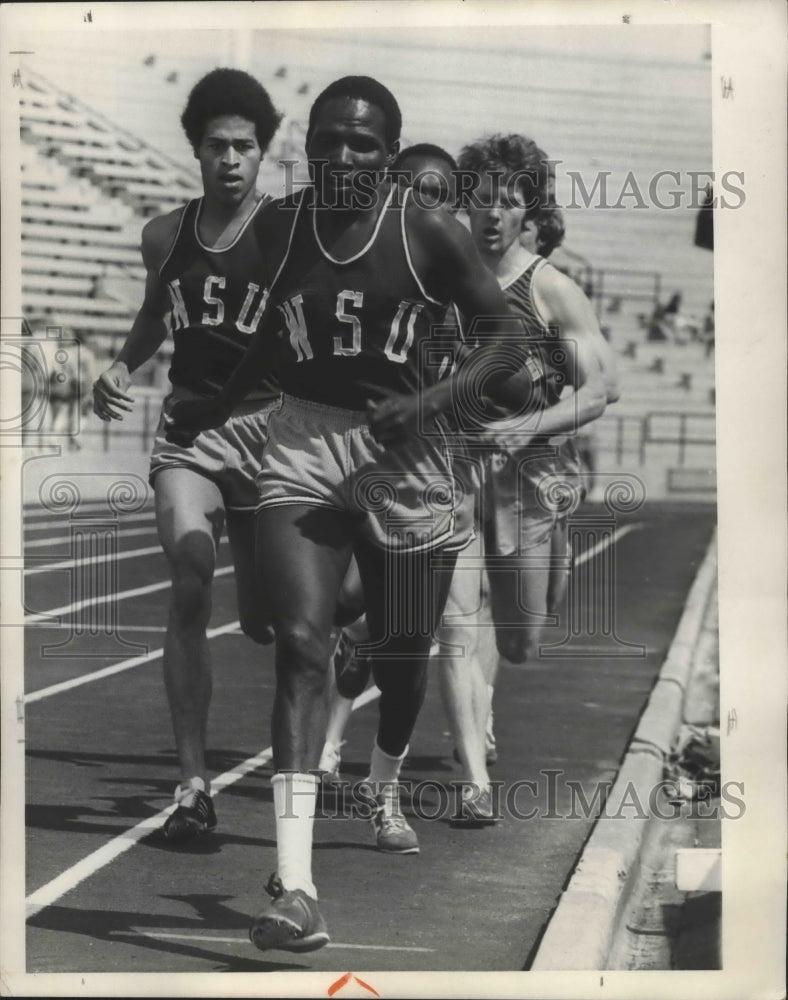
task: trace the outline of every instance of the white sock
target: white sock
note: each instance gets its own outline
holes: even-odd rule
[[[206,789],[205,781],[199,776],[194,776],[187,780],[180,783],[176,786],[175,795],[175,801],[179,803],[193,792],[198,790],[205,792],[210,795],[210,788]]]
[[[401,756],[396,757],[389,755],[380,749],[375,740],[372,753],[369,777],[365,780],[373,787],[378,795],[380,785],[391,785],[398,782],[402,764],[409,750],[407,745]]]
[[[312,879],[312,842],[317,783],[317,776],[307,773],[285,772],[275,774],[272,778],[276,826],[277,854],[277,872],[285,891],[300,889],[317,900],[317,892]]]

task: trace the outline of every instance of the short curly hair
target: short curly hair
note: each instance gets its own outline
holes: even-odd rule
[[[458,167],[457,162],[451,154],[440,146],[427,142],[415,144],[404,149],[399,152],[392,166],[392,170],[396,171],[401,168],[402,163],[412,156],[420,156],[427,157],[444,161],[448,165],[452,171],[456,171]]]
[[[314,129],[317,116],[322,106],[331,99],[348,98],[362,100],[377,107],[383,112],[385,120],[385,134],[386,142],[390,146],[399,141],[402,127],[402,117],[400,108],[393,94],[382,84],[373,78],[365,76],[346,76],[331,83],[316,97],[310,109],[306,137],[308,142]]]
[[[276,110],[266,89],[253,77],[244,71],[226,68],[217,68],[200,79],[192,89],[181,117],[181,124],[192,147],[196,152],[202,140],[206,124],[214,118],[224,115],[236,115],[253,123],[258,144],[262,152],[266,151],[282,119],[282,115]]]
[[[529,220],[536,221],[541,211],[555,205],[554,197],[552,193],[554,185],[554,165],[535,141],[521,134],[496,134],[462,148],[458,159],[460,171],[474,174],[478,177],[489,172],[502,174],[505,179],[517,175],[517,186],[524,199]],[[467,205],[468,195],[466,191],[465,198]]]
[[[565,227],[563,214],[556,204],[552,203],[540,210],[535,219],[536,233],[536,252],[543,257],[548,257],[552,251],[562,244],[565,234]]]

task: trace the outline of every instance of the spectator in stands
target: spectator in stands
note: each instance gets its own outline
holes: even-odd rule
[[[676,325],[676,318],[680,311],[681,299],[681,293],[675,292],[665,307],[657,303],[650,321],[648,336],[648,341],[673,341]]]
[[[702,335],[703,342],[705,346],[705,352],[707,358],[713,353],[715,346],[715,305],[713,299],[709,305],[709,310],[704,320]]]
[[[78,440],[80,414],[87,412],[91,399],[91,389],[93,382],[95,357],[83,337],[69,329],[61,328],[59,340],[49,342],[48,360],[49,396],[49,433],[68,437],[68,445],[71,450],[80,450],[81,446]]]

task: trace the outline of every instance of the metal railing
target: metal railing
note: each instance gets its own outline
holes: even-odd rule
[[[598,318],[602,316],[605,302],[614,299],[645,302],[655,307],[659,304],[662,292],[662,282],[660,273],[656,271],[620,268],[599,268],[589,267],[589,272],[587,291],[595,306]]]
[[[596,454],[613,460],[617,467],[629,467],[644,466],[648,459],[648,450],[651,445],[675,447],[675,460],[680,468],[690,467],[693,449],[699,447],[709,448],[715,444],[715,415],[677,411],[664,412],[652,412],[642,415],[608,415],[604,416],[605,428],[590,426],[587,431]],[[116,423],[100,423],[92,418],[83,420],[79,437],[84,446],[105,452],[125,447],[144,452],[152,447],[160,413],[162,394],[155,392],[138,396],[133,427]]]
[[[680,467],[689,467],[694,448],[714,446],[716,442],[714,413],[700,413],[677,411],[663,412],[659,411],[641,415],[606,415],[604,419],[606,427],[604,432],[598,427],[590,427],[589,432],[594,448],[599,455],[612,456],[616,466],[643,466],[647,463],[649,446],[673,446],[675,450],[675,459]],[[667,427],[659,425],[667,421]]]

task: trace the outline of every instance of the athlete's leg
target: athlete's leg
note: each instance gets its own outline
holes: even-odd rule
[[[425,553],[396,555],[364,541],[357,543],[355,550],[364,587],[370,638],[373,677],[380,690],[378,730],[372,751],[370,771],[365,783],[372,798],[373,811],[371,816],[379,850],[405,854],[419,852],[418,839],[401,813],[399,805],[399,775],[425,694],[430,648],[440,622],[457,555]]]
[[[263,508],[258,514],[257,539],[258,563],[270,601],[276,640],[276,688],[271,724],[275,774],[272,780],[276,826],[278,875],[285,892],[300,890],[316,900],[317,892],[312,879],[312,839],[317,781],[314,773],[323,736],[322,697],[329,654],[331,632],[339,590],[352,553],[346,517],[340,511],[302,505]],[[253,940],[268,923],[266,908],[253,924]]]
[[[270,602],[272,618],[276,634],[276,667],[277,683],[272,718],[272,741],[275,767],[279,770],[307,771],[316,766],[322,733],[317,732],[314,722],[321,700],[330,653],[330,638],[339,592],[351,555],[351,542],[346,514],[330,509],[296,504],[264,508],[257,515],[257,549],[258,564]]]
[[[364,541],[358,541],[355,550],[365,594],[370,641],[374,648],[372,655],[374,681],[381,690],[378,746],[389,755],[398,756],[405,750],[424,698],[430,648],[444,609],[457,555],[437,552],[396,554]]]
[[[497,762],[497,748],[493,722],[493,697],[499,669],[499,657],[497,649],[495,628],[492,613],[488,575],[486,569],[482,574],[482,584],[480,600],[480,608],[478,614],[477,658],[486,687],[485,702],[484,741],[485,749],[485,761],[488,767]]]
[[[206,731],[212,684],[210,654],[205,632],[211,613],[211,590],[218,542],[222,528],[224,509],[220,490],[211,480],[188,468],[163,468],[155,477],[155,509],[159,537],[170,567],[172,590],[163,659],[164,676],[178,754],[182,783],[198,776],[208,786],[205,759]]]
[[[481,569],[477,567],[462,567],[463,556],[481,556],[481,534],[466,550],[454,572],[439,633],[440,648],[437,658],[441,694],[457,753],[463,768],[463,779],[485,789],[489,784],[484,751],[484,733],[488,711],[487,686],[479,657],[481,645],[480,626],[477,616],[480,610],[481,592]]]
[[[365,614],[354,622],[342,628],[338,636],[327,674],[325,691],[326,711],[326,724],[325,741],[317,769],[335,779],[339,777],[339,768],[344,731],[351,715],[354,701],[367,685],[371,670],[371,662],[368,657],[355,655],[356,646],[369,642],[369,634]]]
[[[489,579],[492,612],[496,627],[497,651],[509,662],[518,664],[538,658],[542,633],[548,608],[548,591],[550,579],[551,531],[546,536],[522,552],[507,556],[504,563],[499,556],[490,568]]]
[[[338,599],[335,620],[335,625],[342,627],[356,622],[364,615],[364,598],[361,580],[356,559],[352,558],[342,583]]]
[[[256,540],[256,514],[252,511],[228,511],[226,515],[227,532],[233,558],[239,619],[243,632],[259,644],[270,644],[274,637],[267,597],[261,576],[257,569],[255,556]]]
[[[357,644],[367,642],[369,637],[364,610],[364,599],[357,562],[352,558],[341,587],[334,624],[341,626],[327,675],[325,694],[327,718],[325,740],[318,767],[322,772],[337,778],[344,730],[352,712],[353,701],[366,686],[370,671],[368,658],[356,657],[355,648]]]
[[[558,614],[565,598],[569,579],[571,564],[571,554],[569,550],[568,531],[568,519],[564,517],[558,520],[552,533],[550,576],[548,590],[547,607],[550,614]]]

